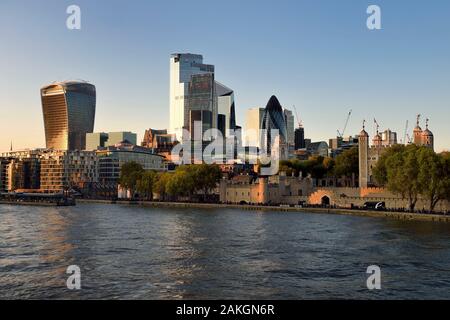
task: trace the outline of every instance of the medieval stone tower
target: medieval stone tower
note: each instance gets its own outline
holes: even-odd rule
[[[368,179],[369,175],[368,168],[368,164],[369,142],[369,136],[367,132],[365,130],[365,120],[363,123],[363,130],[360,132],[359,137],[359,187],[362,188],[367,188],[368,184]]]
[[[372,145],[369,144],[369,136],[365,129],[365,120],[363,123],[363,129],[359,135],[359,188],[365,188],[376,185],[376,184],[372,175],[372,170],[386,149],[396,144],[396,140],[391,141],[387,134],[385,139],[380,135],[378,125],[377,126],[377,131],[372,141]],[[417,124],[413,132],[413,140],[408,143],[413,143],[418,146],[425,146],[434,149],[434,134],[429,130],[428,125],[429,120],[426,118],[426,128],[424,131],[420,126],[420,114],[417,117]]]

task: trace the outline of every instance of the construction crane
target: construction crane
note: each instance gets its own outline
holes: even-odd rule
[[[297,110],[295,105],[293,105],[293,106],[296,116],[298,123],[298,127],[302,127],[303,125],[301,119],[299,118]]]
[[[412,142],[412,140],[409,134],[406,135],[407,139],[407,140],[405,144],[411,144]]]
[[[407,143],[406,137],[407,139],[407,133],[409,124],[409,120],[406,120],[406,122],[404,134],[402,142],[406,145]]]
[[[374,123],[376,127],[376,134],[380,133],[379,132],[379,127],[380,127],[376,119],[374,117]]]
[[[341,133],[339,130],[337,130],[338,138],[343,138],[344,135],[347,127],[348,125],[348,123],[352,113],[352,110],[350,110],[347,117],[344,127]]]

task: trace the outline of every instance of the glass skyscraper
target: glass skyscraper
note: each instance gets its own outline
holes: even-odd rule
[[[202,55],[184,53],[186,54],[171,54],[170,67],[170,133],[175,134],[178,141],[182,141],[182,133],[183,129],[189,130],[190,125],[191,109],[193,102],[190,98],[190,91],[194,88],[190,85],[193,77],[200,81],[203,78],[195,76],[209,74],[214,79],[214,65],[203,64],[203,59]],[[213,100],[213,105],[208,106],[213,115],[212,126],[216,127],[217,107],[217,103]],[[211,91],[209,93],[212,97],[214,94],[214,87],[208,84]],[[194,90],[198,89],[197,85]],[[197,82],[202,83],[202,81]]]
[[[280,159],[285,159],[287,156],[287,142],[288,138],[284,113],[281,105],[276,97],[272,96],[269,101],[264,111],[261,125],[261,129],[264,130],[261,135],[261,147],[264,147],[267,152],[271,153],[272,143],[271,130],[278,130],[279,134],[280,154]]]
[[[86,82],[74,81],[67,81],[53,84],[46,86],[41,89],[41,95],[46,141],[46,147],[50,149],[61,150],[84,150],[86,146],[86,133],[93,133],[96,107],[96,91],[95,86]]]

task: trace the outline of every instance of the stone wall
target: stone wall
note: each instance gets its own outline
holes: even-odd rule
[[[391,193],[385,189],[381,188],[320,188],[311,194],[308,199],[308,204],[319,205],[323,204],[324,197],[328,197],[330,200],[330,205],[333,205],[344,208],[349,208],[353,206],[361,207],[367,202],[385,202],[388,209],[397,209],[408,208],[408,199],[403,199],[399,196]],[[450,211],[450,204],[446,201],[441,201],[435,206],[435,211],[444,212]],[[419,199],[416,205],[416,210],[429,210],[429,202],[425,199]]]

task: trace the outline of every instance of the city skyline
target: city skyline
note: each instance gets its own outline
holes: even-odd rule
[[[150,27],[167,27],[168,31],[177,30],[186,20],[181,17],[172,27],[166,24],[163,17],[169,14],[167,4],[151,5],[137,1],[144,12],[153,15],[162,14],[155,22],[136,22],[134,18],[143,18],[143,13],[131,8],[125,8],[117,1],[110,3],[112,10],[106,17],[101,15],[101,6],[85,1],[78,1],[83,13],[82,31],[70,31],[65,28],[67,2],[48,2],[42,5],[28,4],[26,10],[14,1],[4,1],[0,6],[5,16],[0,19],[1,33],[28,41],[10,43],[0,55],[0,64],[4,73],[0,80],[0,87],[5,88],[0,97],[1,108],[11,107],[15,112],[4,113],[0,130],[0,151],[8,151],[12,141],[14,149],[45,147],[45,137],[40,104],[39,88],[54,81],[83,77],[98,88],[97,112],[94,132],[130,131],[138,133],[139,142],[146,128],[169,129],[169,84],[168,57],[174,52],[189,52],[203,54],[206,63],[215,65],[217,79],[233,88],[236,102],[236,119],[238,124],[245,124],[245,111],[251,107],[264,106],[271,95],[276,95],[282,102],[283,107],[292,110],[292,105],[296,105],[305,128],[305,135],[315,141],[326,140],[336,136],[336,130],[341,130],[348,110],[354,111],[345,135],[355,135],[360,131],[362,119],[370,121],[376,117],[382,128],[396,131],[402,139],[406,120],[410,120],[409,132],[412,132],[415,115],[419,113],[430,119],[430,127],[435,136],[436,151],[449,150],[448,139],[450,132],[445,120],[449,118],[449,94],[445,84],[450,82],[449,44],[442,40],[449,27],[439,18],[450,5],[443,1],[432,7],[425,7],[425,3],[408,3],[408,15],[402,11],[402,5],[379,1],[383,14],[383,30],[369,31],[365,26],[367,2],[362,0],[360,6],[324,2],[315,5],[309,2],[273,4],[262,3],[252,16],[256,25],[249,30],[242,29],[240,35],[231,32],[248,22],[240,20],[250,13],[250,4],[242,4],[235,14],[240,18],[232,31],[225,28],[225,14],[219,14],[216,20],[217,35],[206,29],[204,35],[183,38],[175,35],[166,39]],[[273,15],[279,23],[275,33],[261,21]],[[409,27],[418,21],[423,23],[421,30],[407,31]],[[243,42],[251,33],[255,41],[248,47]],[[291,8],[298,9],[298,20],[283,19],[288,17],[293,18]],[[117,22],[115,18],[119,11],[129,19]],[[180,13],[194,11],[180,2]],[[434,20],[429,20],[419,12],[433,12]],[[209,12],[220,12],[217,3],[208,8]],[[20,11],[24,18],[19,22],[12,19]],[[101,37],[112,28],[116,36]],[[42,32],[50,35],[38,44]],[[116,47],[121,40],[129,50]],[[189,31],[203,31],[197,27],[187,27]],[[273,34],[281,32],[283,37],[275,39]],[[373,135],[373,128],[368,126],[369,135]],[[277,45],[267,47],[268,40]],[[134,30],[137,34],[125,39]],[[219,37],[227,34],[234,37],[229,38]],[[135,57],[134,61],[121,57]],[[230,51],[230,40],[235,50]]]

